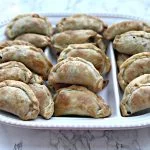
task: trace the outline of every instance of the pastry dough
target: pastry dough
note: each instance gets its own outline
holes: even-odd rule
[[[67,88],[59,89],[54,97],[55,109],[54,114],[56,116],[71,115],[88,116],[96,118],[101,118],[105,117],[110,116],[111,112],[110,107],[106,104],[102,98],[103,97],[98,96],[94,93],[90,91],[86,88],[81,86],[76,86],[74,85]]]
[[[132,31],[125,33],[121,35],[116,36],[113,42],[113,46],[118,52],[126,54],[131,54],[129,55],[136,54],[142,52],[148,52],[146,51],[150,52],[150,33],[147,33],[143,31]]]
[[[143,74],[149,74],[150,72],[150,52],[145,52],[137,54],[136,54],[127,59],[120,67],[120,71],[118,75],[119,83],[122,89],[124,90],[127,85],[134,79],[139,76]]]
[[[138,30],[136,31],[141,30],[146,31],[150,31],[150,25],[146,23],[138,21],[122,21],[124,22],[120,22],[112,25],[105,30],[103,36],[104,34],[104,38],[108,39],[106,40],[111,40],[115,38],[116,35],[119,35],[129,31],[133,31]]]
[[[52,27],[50,23],[46,17],[42,17],[37,14],[22,14],[24,15],[19,15],[17,16],[7,25],[6,30],[6,34],[8,38],[12,39],[22,34],[27,33],[33,33],[45,35],[49,36],[51,35],[53,31],[52,32]]]
[[[144,74],[131,81],[126,88],[121,102],[121,111],[123,116],[129,116],[137,112],[144,110],[148,108],[150,108],[150,74]]]
[[[92,90],[92,91],[97,92],[101,90],[105,86],[103,78],[93,65],[93,64],[83,59],[78,57],[74,58],[72,57],[70,57],[58,63],[51,69],[48,80],[49,82],[49,84],[53,85],[56,89],[59,84],[61,85],[70,84],[76,84],[85,86]]]
[[[34,72],[42,76],[43,76],[46,80],[49,73],[49,71],[52,66],[51,64],[46,57],[42,51],[34,47],[30,46],[18,45],[13,45],[15,46],[6,47],[0,50],[0,63],[1,63],[9,61],[17,61],[21,62],[27,66],[30,69]]]
[[[60,53],[63,49],[67,48],[68,45],[73,44],[92,43],[96,44],[96,46],[97,46],[103,51],[107,50],[106,49],[106,47],[103,42],[103,37],[95,32],[96,31],[90,30],[69,30],[67,31],[66,31],[59,33],[54,34],[51,38],[51,48],[58,53]]]
[[[58,58],[58,62],[59,62],[69,57],[79,57],[84,59],[92,63],[95,67],[101,74],[105,74],[105,73],[109,72],[111,67],[109,58],[106,55],[103,51],[92,44],[91,43],[87,43],[85,44],[72,44],[70,45],[60,53],[60,56]]]
[[[103,31],[103,30],[108,27],[107,26],[104,22],[97,17],[91,16],[84,14],[78,14],[64,18],[62,18],[60,22],[57,23],[56,28],[56,32],[62,32],[66,30],[75,30],[86,29],[90,29],[95,31],[99,33]]]
[[[39,102],[40,114],[42,116],[46,119],[50,119],[52,117],[54,110],[54,103],[50,92],[46,86],[45,85],[41,85],[36,83],[35,84],[31,84],[29,85],[30,87],[33,91],[35,95]]]
[[[38,34],[30,33],[25,33],[27,34],[23,34],[15,38],[15,40],[22,40],[28,42],[32,44],[36,47],[41,48],[45,48],[45,47],[50,45],[50,38],[47,36],[42,35]]]
[[[23,120],[29,120],[37,118],[37,117],[39,113],[39,103],[36,97],[30,87],[26,84],[22,82],[13,80],[6,80],[2,82],[0,82],[0,110],[2,110],[13,114],[17,116]]]

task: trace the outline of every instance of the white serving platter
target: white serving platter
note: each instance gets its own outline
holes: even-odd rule
[[[72,129],[80,129],[84,130],[88,129],[99,130],[114,130],[125,129],[140,128],[148,126],[150,126],[150,113],[144,114],[144,115],[129,117],[122,117],[120,111],[120,106],[119,108],[121,98],[120,94],[121,95],[117,80],[117,73],[116,64],[112,43],[110,42],[107,50],[107,54],[110,58],[112,67],[110,73],[104,77],[104,78],[109,80],[109,84],[107,86],[103,91],[99,92],[99,95],[103,97],[105,101],[109,104],[112,110],[112,114],[110,117],[102,119],[98,119],[81,117],[53,117],[49,120],[46,120],[40,117],[39,117],[35,120],[27,121],[23,121],[11,114],[3,112],[0,111],[0,122],[9,125],[21,127],[25,128],[40,129],[64,129],[68,130]],[[120,15],[106,14],[89,14],[91,15],[98,16],[108,24],[110,25],[117,22],[129,20],[144,20],[136,17]],[[55,26],[56,23],[63,17],[69,16],[73,14],[49,14],[45,13],[40,15],[46,16],[48,17],[50,22]],[[4,40],[6,38],[4,34],[6,25],[10,20],[11,19],[6,19],[8,20],[2,20],[0,23],[0,41]],[[46,56],[53,60],[53,64],[56,62],[50,54],[48,49],[46,49],[45,52]]]

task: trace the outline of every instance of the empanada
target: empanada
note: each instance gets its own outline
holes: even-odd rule
[[[10,41],[12,40],[8,40],[6,41],[0,42],[0,49],[2,49],[8,46],[19,45],[33,46],[35,46],[30,43],[25,41],[20,40],[16,40]]]
[[[51,38],[51,48],[58,53],[60,53],[63,49],[67,48],[68,45],[73,44],[92,43],[96,44],[96,46],[97,46],[103,51],[107,50],[106,49],[106,47],[103,42],[103,37],[95,32],[96,31],[90,30],[69,30],[67,31],[66,31],[59,33],[54,34]]]
[[[71,115],[88,116],[96,118],[101,118],[105,117],[110,116],[111,112],[110,107],[105,103],[101,97],[90,91],[86,88],[81,86],[76,86],[74,85],[67,88],[59,89],[54,97],[54,115],[56,116]]]
[[[150,29],[150,25],[149,25],[146,23],[138,21],[122,21],[124,22],[120,22],[112,25],[105,30],[103,34],[104,38],[108,39],[106,40],[111,40],[115,38],[116,35],[119,35],[129,31],[133,31],[138,30],[136,31],[140,30],[149,31]]]
[[[105,73],[109,72],[111,67],[109,58],[106,55],[103,51],[92,44],[91,43],[87,43],[85,44],[72,44],[70,45],[60,53],[60,56],[58,58],[58,62],[59,62],[69,57],[79,57],[84,59],[92,63],[95,67],[101,74],[105,74]]]
[[[119,35],[116,36],[113,42],[113,46],[118,52],[126,54],[131,54],[129,55],[136,54],[141,52],[145,52],[149,51],[150,53],[150,33],[147,33],[143,31],[132,31]]]
[[[45,35],[49,36],[51,35],[53,31],[52,32],[52,27],[50,23],[46,17],[39,16],[38,14],[22,14],[24,15],[19,15],[17,16],[7,25],[6,30],[6,34],[8,38],[12,39],[22,34],[27,33],[33,33]]]
[[[74,30],[89,29],[93,30],[99,33],[103,31],[103,30],[108,27],[107,26],[104,22],[97,17],[92,16],[84,14],[77,14],[69,17],[63,18],[62,18],[60,22],[57,23],[56,28],[56,32],[62,32],[66,30]]]
[[[0,50],[0,63],[1,63],[9,61],[17,61],[21,62],[27,66],[30,69],[34,72],[42,76],[43,76],[46,80],[49,73],[49,71],[52,66],[51,64],[46,57],[43,52],[38,50],[37,48],[31,46],[17,45],[13,45],[15,46],[6,47]]]
[[[124,61],[125,61],[131,56],[129,55],[117,52],[116,56],[117,66],[119,69],[120,71],[120,67]]]
[[[22,82],[13,80],[6,80],[2,82],[0,82],[0,110],[2,110],[13,114],[17,116],[23,120],[29,120],[37,118],[37,117],[39,113],[39,103],[35,95],[31,89],[28,85]]]
[[[120,67],[120,71],[118,75],[119,83],[122,89],[124,90],[127,85],[134,79],[139,76],[143,74],[149,74],[150,72],[150,52],[144,52],[142,53],[136,54],[127,59]]]
[[[35,95],[39,102],[40,114],[42,116],[46,119],[48,119],[52,117],[54,110],[54,103],[50,92],[46,86],[45,85],[41,85],[36,83],[34,84],[29,84],[30,87],[33,91]]]
[[[144,74],[131,81],[125,89],[125,90],[121,103],[121,111],[123,116],[129,116],[137,112],[150,108],[150,74]]]
[[[104,83],[105,83],[102,76],[100,74],[96,69],[93,64],[83,59],[78,57],[74,58],[72,57],[70,57],[58,63],[54,66],[53,66],[51,70],[48,78],[49,84],[53,85],[55,87],[60,84],[60,85],[70,84],[76,84],[85,86],[92,90],[92,91],[97,92],[101,90],[105,86]]]
[[[45,48],[45,47],[50,45],[50,38],[47,36],[42,35],[38,34],[30,33],[25,33],[27,34],[23,34],[15,38],[15,40],[21,40],[26,41],[32,44],[36,47],[41,48]]]
[[[19,62],[13,61],[8,61],[10,62],[2,63],[0,65],[0,82],[4,81],[5,80],[16,80],[21,81],[25,83],[29,83],[30,79],[31,81],[32,76],[32,72],[23,64]]]

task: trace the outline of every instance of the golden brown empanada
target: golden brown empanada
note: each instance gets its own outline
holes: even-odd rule
[[[148,108],[150,108],[150,74],[145,74],[138,77],[130,82],[125,89],[125,90],[121,103],[121,111],[123,116],[129,116],[137,112],[144,110]]]
[[[117,62],[117,66],[119,69],[120,71],[120,67],[124,61],[125,61],[131,56],[129,55],[117,52],[116,57]]]
[[[45,85],[41,85],[36,83],[34,84],[29,84],[30,87],[33,91],[35,95],[39,102],[40,114],[42,116],[46,119],[48,119],[52,117],[54,110],[54,103],[50,92],[46,86]]]
[[[6,34],[8,38],[12,39],[22,34],[27,33],[33,33],[45,35],[50,36],[52,33],[52,27],[50,23],[46,17],[39,16],[38,14],[22,14],[24,15],[19,15],[17,16],[7,25],[6,30]]]
[[[111,67],[109,58],[106,55],[103,51],[92,44],[91,43],[87,43],[85,44],[72,44],[70,45],[60,53],[60,56],[58,58],[58,62],[59,62],[69,57],[79,57],[84,59],[92,63],[95,67],[101,74],[105,74],[105,73],[109,72]]]
[[[70,57],[58,63],[54,66],[52,68],[49,75],[48,80],[50,85],[52,85],[56,88],[60,83],[60,85],[71,84],[75,84],[82,85],[87,87],[93,91],[96,92],[101,91],[104,86],[104,82],[103,78],[93,65],[93,64],[83,59],[78,57],[74,58],[72,57]]]
[[[97,46],[103,51],[107,50],[106,49],[106,47],[103,42],[103,37],[95,32],[96,31],[90,30],[69,30],[67,31],[66,31],[59,33],[54,34],[51,38],[51,48],[55,50],[58,54],[59,53],[64,49],[67,48],[68,45],[73,44],[92,43],[96,44],[96,46]]]
[[[136,54],[127,59],[120,67],[120,71],[118,75],[119,83],[122,89],[124,90],[127,85],[134,79],[139,76],[143,74],[149,74],[150,72],[150,52],[144,52],[142,53]]]
[[[57,91],[56,95],[54,97],[54,116],[71,115],[88,116],[96,118],[101,118],[106,117],[111,115],[111,111],[109,106],[105,103],[101,97],[90,91],[86,88],[81,86],[76,86],[75,85],[65,88],[63,88]]]
[[[0,50],[0,63],[6,62],[9,61],[17,61],[21,62],[27,66],[30,69],[34,72],[42,76],[43,76],[46,80],[49,73],[49,71],[52,66],[51,64],[46,57],[43,52],[44,51],[40,51],[36,48],[31,46],[17,45],[12,46],[6,47]]]
[[[149,25],[146,23],[138,21],[122,21],[124,22],[120,22],[112,25],[105,30],[103,34],[104,38],[108,39],[106,40],[111,40],[115,38],[116,35],[119,35],[129,31],[133,31],[138,30],[136,31],[140,30],[149,31],[150,29],[150,25]]]
[[[74,30],[89,29],[93,30],[99,33],[103,31],[103,30],[108,27],[107,26],[104,22],[97,17],[92,16],[84,14],[78,14],[64,18],[61,19],[61,21],[57,23],[56,28],[56,32],[62,32],[66,30]]]
[[[36,47],[41,48],[45,48],[45,47],[50,45],[50,38],[47,36],[42,35],[38,34],[30,33],[25,33],[27,34],[23,34],[15,38],[15,40],[22,40],[28,42],[32,44]]]
[[[25,83],[29,83],[29,82],[32,77],[32,72],[23,64],[19,62],[14,61],[10,61],[5,63],[0,64],[0,82],[1,82],[5,80],[16,80],[21,81]]]
[[[6,41],[0,42],[0,49],[2,49],[8,46],[19,45],[33,46],[35,46],[30,43],[25,41],[20,40],[16,40],[10,41],[12,40],[8,40]]]
[[[113,46],[118,52],[126,54],[131,54],[129,55],[136,54],[141,52],[145,52],[149,51],[150,53],[150,33],[147,33],[143,31],[129,31],[131,32],[127,32],[123,34],[119,35],[116,36],[113,42]]]
[[[39,113],[39,103],[35,95],[31,89],[28,85],[22,82],[13,80],[6,80],[2,82],[0,82],[0,110],[2,110],[13,114],[17,116],[23,120],[29,120],[37,118],[37,117]]]

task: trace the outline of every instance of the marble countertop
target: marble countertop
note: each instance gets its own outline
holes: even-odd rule
[[[0,150],[49,150],[88,150],[92,149],[97,150],[97,149],[108,150],[149,150],[150,144],[149,140],[150,138],[150,128],[137,129],[116,131],[93,131],[88,130],[84,131],[80,130],[79,131],[73,130],[40,130],[26,129],[8,126],[0,123]],[[4,20],[8,17],[11,17],[21,13],[34,12],[47,12],[52,13],[65,12],[78,13],[76,12],[93,13],[107,13],[131,15],[135,16],[144,17],[150,20],[150,0],[113,0],[108,1],[104,0],[58,0],[24,0],[6,0],[4,1],[0,0],[0,20]]]

